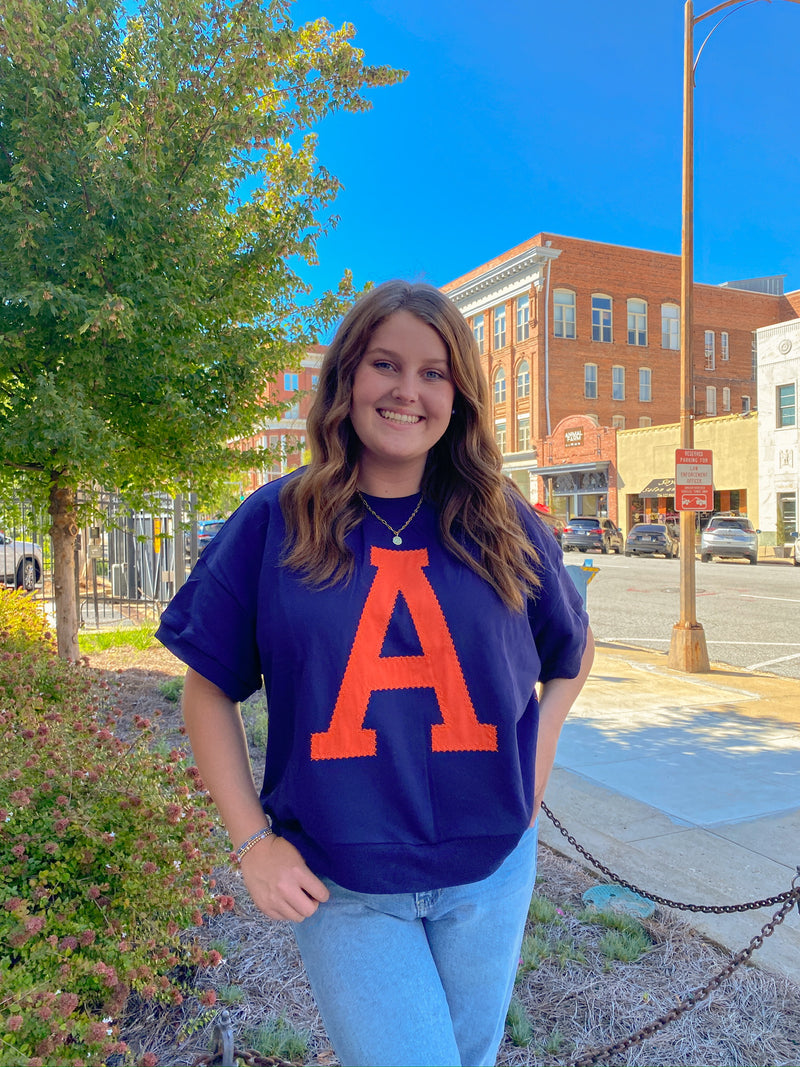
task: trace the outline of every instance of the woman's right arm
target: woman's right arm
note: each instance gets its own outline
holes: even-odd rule
[[[186,675],[183,694],[183,713],[195,760],[202,778],[218,809],[235,849],[265,826],[267,822],[253,781],[244,729],[239,708],[220,688],[189,667]],[[250,895],[257,907],[271,918],[299,921],[312,914],[329,895],[327,888],[309,869],[299,851],[287,839],[272,835],[256,843],[241,860],[241,870]]]

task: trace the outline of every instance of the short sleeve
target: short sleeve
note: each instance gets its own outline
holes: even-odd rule
[[[202,554],[185,585],[178,591],[162,615],[156,637],[182,661],[223,690],[232,701],[242,701],[262,686],[262,671],[257,642],[257,618],[258,590],[266,553],[265,542],[268,518],[267,500],[256,500],[258,493],[252,496],[236,511]]]
[[[578,675],[586,643],[589,620],[581,597],[565,568],[561,549],[551,530],[535,514],[523,500],[520,505],[520,517],[539,558],[538,572],[542,585],[528,600],[528,617],[541,663],[540,682],[546,682],[555,678],[573,678]]]

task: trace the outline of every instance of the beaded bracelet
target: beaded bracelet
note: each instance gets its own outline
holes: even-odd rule
[[[265,827],[258,831],[243,842],[235,851],[235,861],[239,864],[246,854],[254,845],[268,837],[273,835],[272,827]]]

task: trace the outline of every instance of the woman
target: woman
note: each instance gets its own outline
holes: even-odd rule
[[[225,822],[253,901],[271,919],[290,919],[330,1038],[341,1064],[465,1065],[494,1064],[510,999],[536,865],[536,821],[561,726],[589,671],[593,648],[585,614],[551,533],[503,476],[487,417],[486,388],[472,331],[453,304],[434,287],[393,281],[371,290],[347,313],[326,355],[308,425],[312,458],[309,466],[252,494],[218,534],[163,617],[158,637],[188,664],[183,711],[197,764]],[[237,703],[260,687],[263,674],[270,716],[266,771],[260,797],[254,787]]]

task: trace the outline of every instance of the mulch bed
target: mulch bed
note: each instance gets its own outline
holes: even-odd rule
[[[671,1009],[691,991],[702,987],[729,958],[723,950],[708,942],[674,914],[660,909],[644,923],[652,945],[635,963],[608,959],[601,945],[605,930],[578,917],[582,893],[599,880],[574,861],[540,846],[538,894],[554,902],[559,912],[555,921],[536,928],[554,939],[554,951],[534,968],[521,972],[514,995],[531,1025],[531,1041],[515,1045],[508,1032],[498,1057],[498,1065],[547,1065],[568,1063],[571,1058],[618,1040]],[[210,1010],[191,997],[176,1009],[130,999],[123,1022],[123,1036],[139,1058],[149,1051],[164,1065],[190,1064],[207,1053],[215,1019],[223,1006],[230,1012],[239,1046],[248,1029],[280,1017],[308,1038],[307,1064],[336,1064],[319,1016],[288,924],[266,919],[251,903],[237,872],[226,867],[216,871],[219,891],[235,897],[235,910],[214,918],[193,934],[224,955],[221,965],[198,975],[198,986],[215,989],[218,1004]],[[650,1039],[605,1062],[659,1067],[703,1064],[724,1067],[789,1067],[800,1063],[800,986],[750,965],[741,968],[709,998]],[[90,667],[113,675],[123,724],[135,714],[157,719],[164,740],[184,745],[179,704],[166,700],[159,687],[168,679],[183,675],[183,665],[161,647],[142,652],[126,648],[91,655]],[[244,707],[245,719],[264,709],[256,697],[251,708]]]

